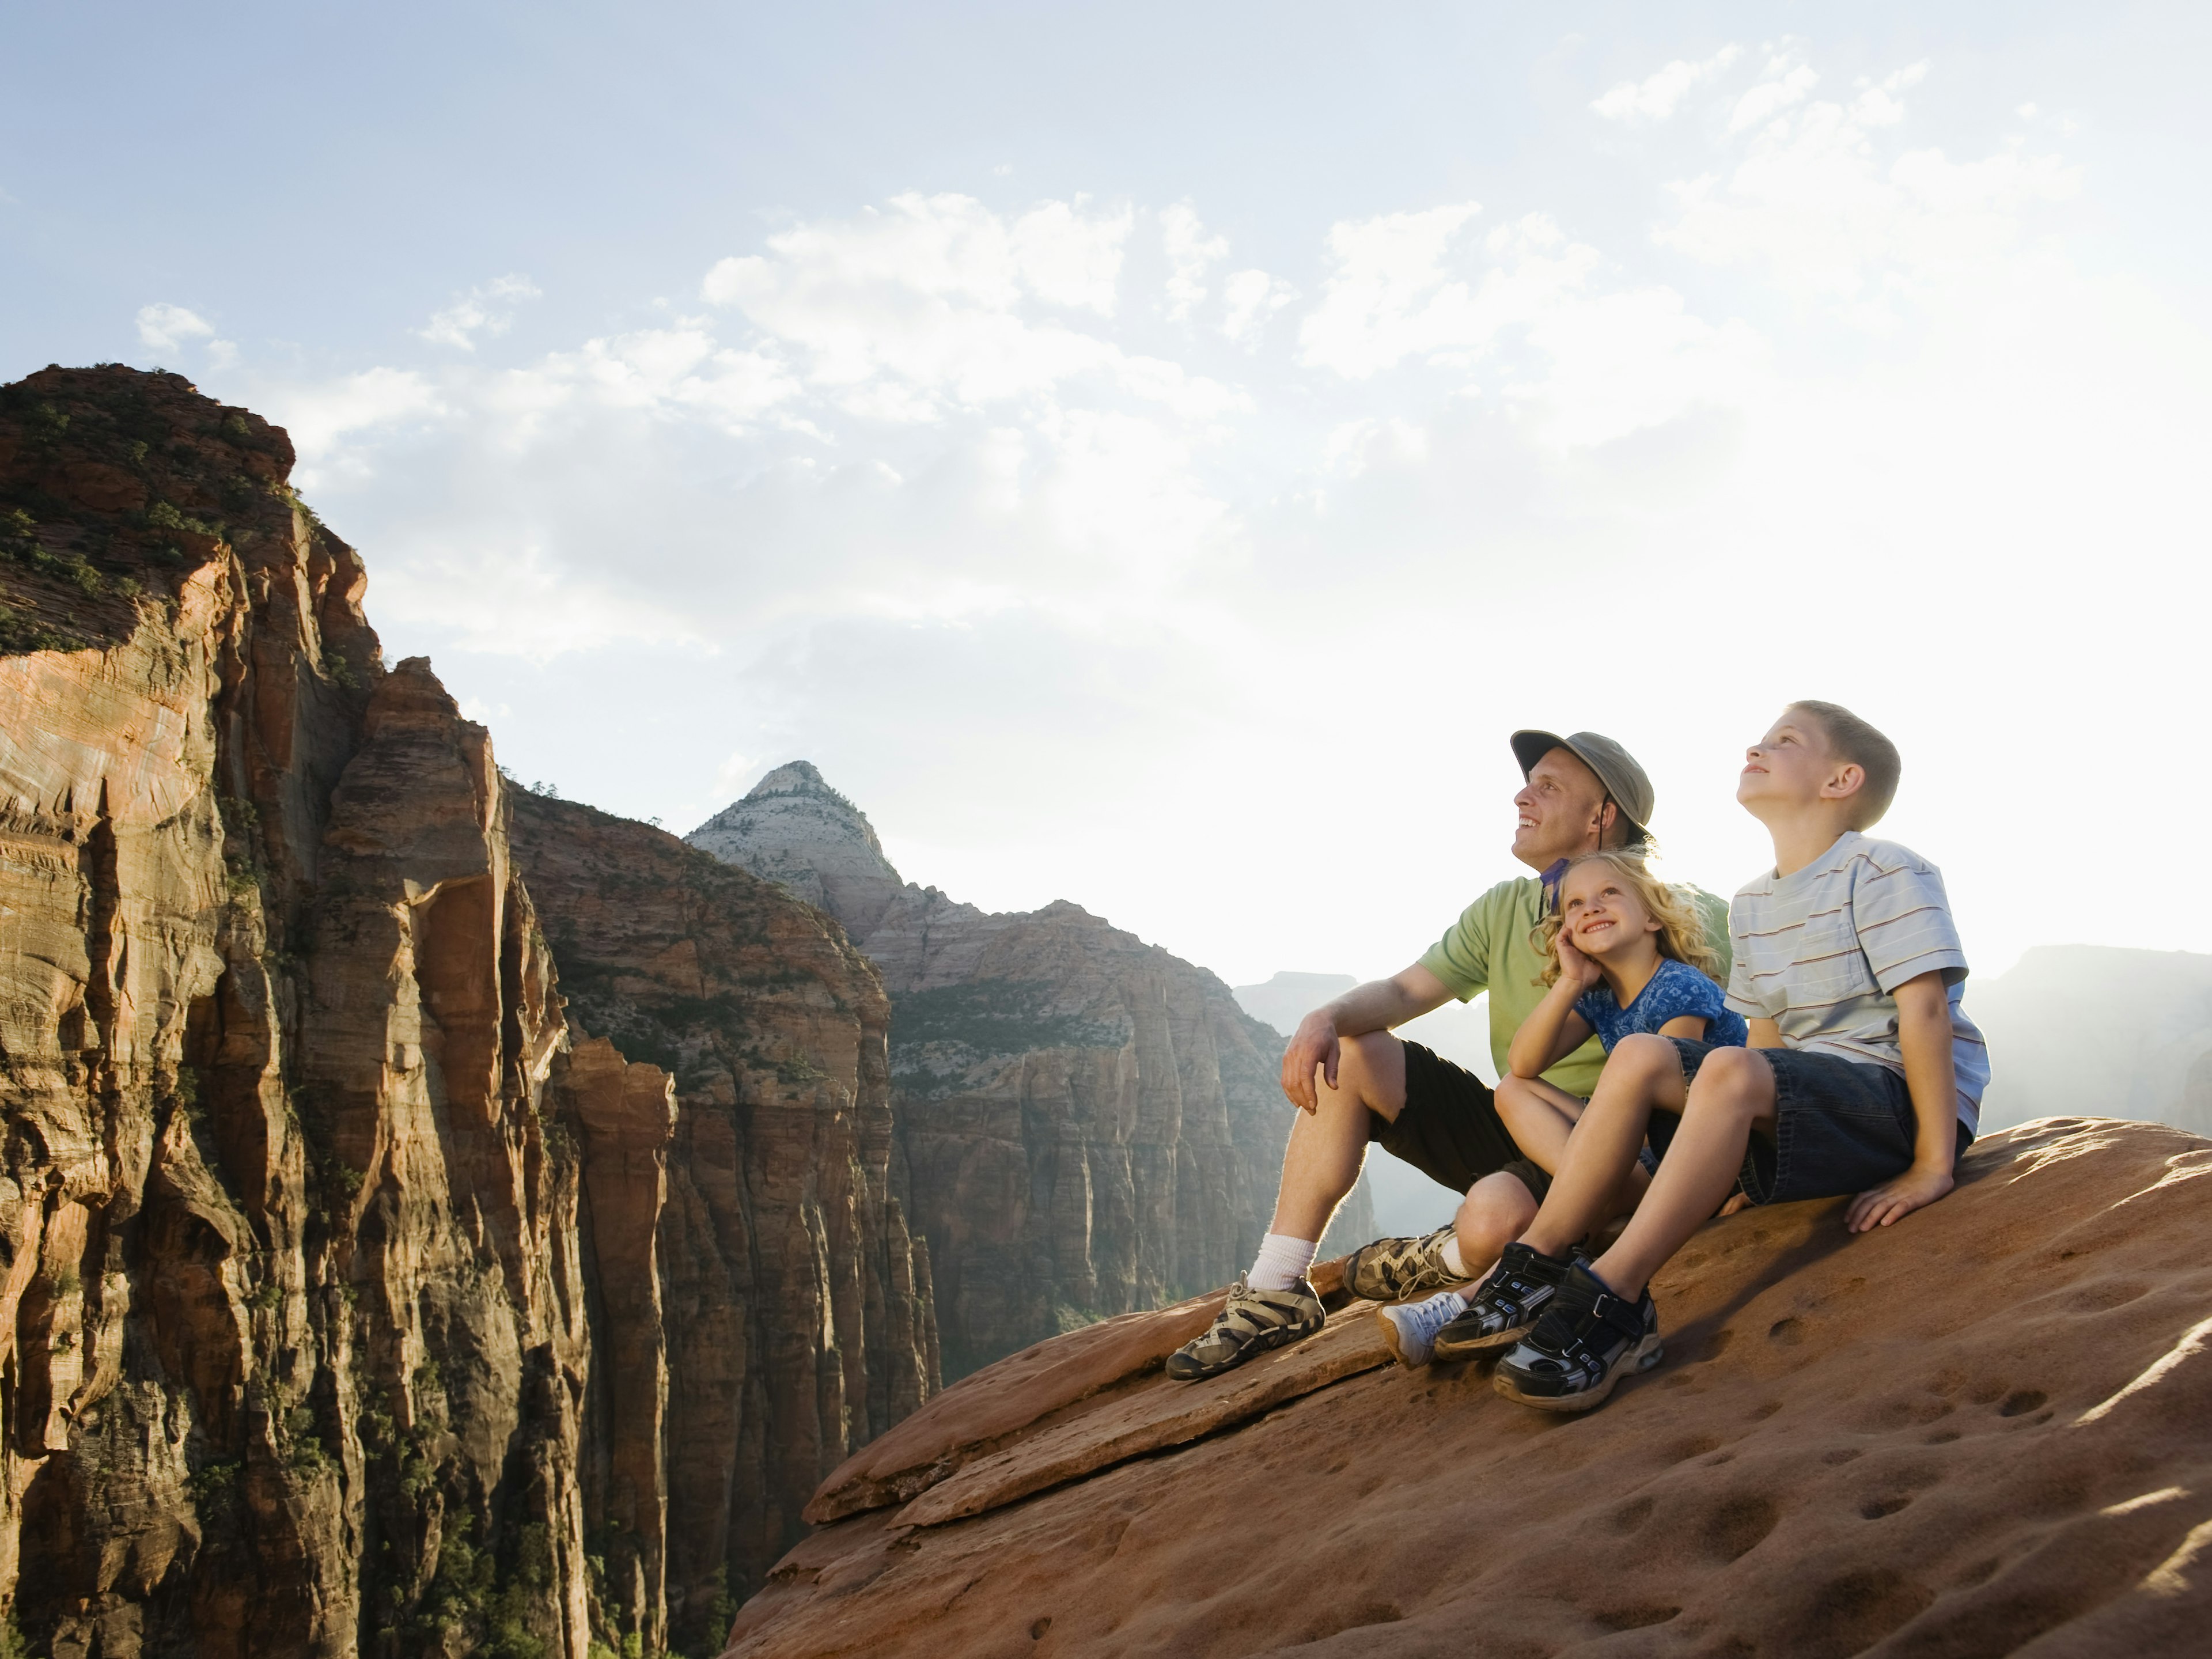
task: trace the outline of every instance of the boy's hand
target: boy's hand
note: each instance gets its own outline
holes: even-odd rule
[[[1847,1231],[1855,1234],[1890,1224],[1915,1210],[1938,1200],[1950,1192],[1956,1182],[1951,1170],[1923,1169],[1916,1165],[1890,1182],[1856,1196],[1846,1212]]]
[[[1570,983],[1578,994],[1593,988],[1602,976],[1596,963],[1577,946],[1566,927],[1563,926],[1557,938],[1557,948],[1562,981]]]

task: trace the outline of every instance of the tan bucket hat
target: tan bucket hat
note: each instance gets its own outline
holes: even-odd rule
[[[1526,779],[1538,762],[1553,749],[1565,749],[1577,757],[1597,776],[1610,799],[1637,830],[1648,830],[1656,803],[1652,786],[1641,766],[1620,743],[1598,733],[1585,732],[1563,736],[1540,730],[1527,729],[1514,732],[1509,742]]]

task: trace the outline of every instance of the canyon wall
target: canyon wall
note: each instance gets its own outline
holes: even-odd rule
[[[686,839],[720,859],[761,872],[836,915],[878,971],[891,998],[890,1071],[910,1187],[907,1216],[929,1243],[945,1376],[957,1377],[1036,1341],[1098,1318],[1158,1306],[1224,1283],[1248,1264],[1269,1218],[1290,1114],[1278,1085],[1281,1036],[1244,1013],[1216,976],[1065,901],[1031,913],[989,914],[901,879],[865,816],[803,761],[781,768]],[[1374,1225],[1364,1182],[1332,1228],[1333,1243],[1364,1243]]]
[[[285,434],[164,374],[51,369],[0,392],[0,1598],[15,1635],[55,1655],[484,1654],[585,1659],[593,1647],[708,1651],[821,1474],[934,1386],[927,1257],[906,1237],[889,1115],[884,1000],[872,974],[819,915],[641,826],[561,813],[505,786],[489,745],[418,659],[387,670],[362,611],[362,563],[292,495]],[[607,882],[661,859],[668,869],[652,906],[608,907]],[[556,939],[575,954],[577,1020],[565,1014]]]

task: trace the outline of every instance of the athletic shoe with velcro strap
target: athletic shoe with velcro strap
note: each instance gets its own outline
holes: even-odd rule
[[[1506,1245],[1494,1270],[1473,1297],[1468,1309],[1436,1334],[1433,1357],[1439,1361],[1458,1360],[1518,1342],[1529,1334],[1567,1276],[1570,1261],[1541,1254],[1519,1242]]]
[[[1383,1303],[1397,1302],[1467,1284],[1469,1275],[1451,1270],[1445,1263],[1443,1252],[1454,1236],[1454,1226],[1448,1224],[1420,1237],[1387,1237],[1363,1246],[1345,1261],[1346,1289],[1356,1298]]]
[[[1319,1296],[1304,1277],[1287,1291],[1254,1290],[1242,1277],[1231,1287],[1226,1304],[1207,1331],[1170,1355],[1165,1367],[1170,1378],[1190,1382],[1218,1375],[1264,1352],[1316,1334],[1322,1327],[1326,1313]]]
[[[1492,1378],[1496,1392],[1519,1403],[1553,1412],[1583,1412],[1602,1404],[1622,1377],[1651,1369],[1664,1356],[1654,1304],[1647,1289],[1635,1303],[1617,1297],[1582,1263],[1577,1262],[1530,1334],[1502,1359]]]

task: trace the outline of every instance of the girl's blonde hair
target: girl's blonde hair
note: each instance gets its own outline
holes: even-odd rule
[[[1654,875],[1643,858],[1630,851],[1609,849],[1583,853],[1571,862],[1569,870],[1589,862],[1601,861],[1607,865],[1635,894],[1645,909],[1659,924],[1655,940],[1662,957],[1680,961],[1719,981],[1719,957],[1707,945],[1704,919],[1686,891],[1669,885]],[[1565,875],[1563,872],[1559,888],[1561,901],[1546,914],[1534,932],[1535,941],[1547,959],[1538,983],[1548,987],[1556,983],[1560,972],[1557,941],[1563,925],[1563,895]]]

